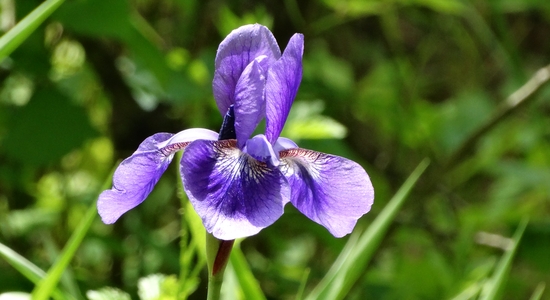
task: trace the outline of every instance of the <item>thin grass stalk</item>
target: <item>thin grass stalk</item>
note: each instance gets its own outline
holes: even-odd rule
[[[0,62],[14,51],[21,44],[48,18],[65,0],[46,0],[25,17],[11,29],[0,38]]]
[[[528,219],[526,218],[521,221],[513,237],[513,241],[502,257],[498,264],[492,277],[487,281],[482,290],[479,300],[493,300],[497,299],[499,292],[503,286],[508,274],[512,264],[513,260],[515,254],[519,244],[522,236],[528,223]]]

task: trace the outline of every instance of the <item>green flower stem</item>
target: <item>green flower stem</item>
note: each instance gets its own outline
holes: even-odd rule
[[[220,299],[221,288],[223,281],[223,272],[217,276],[214,276],[210,274],[208,281],[208,285],[207,300],[216,300]]]
[[[226,240],[220,240],[209,234],[206,235],[206,251],[208,270],[209,277],[208,284],[208,293],[207,300],[216,300],[220,299],[220,295],[224,272],[227,265],[234,242],[234,240],[224,241]]]

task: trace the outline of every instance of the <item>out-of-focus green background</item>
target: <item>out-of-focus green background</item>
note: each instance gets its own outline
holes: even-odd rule
[[[48,269],[96,196],[116,162],[132,153],[143,139],[157,132],[176,132],[193,126],[218,130],[222,120],[212,96],[211,85],[216,47],[231,30],[245,24],[258,22],[271,28],[282,49],[295,31],[305,34],[304,78],[283,135],[293,139],[302,147],[344,156],[362,164],[371,176],[377,194],[372,211],[358,222],[358,228],[366,228],[424,156],[433,161],[400,212],[371,263],[349,295],[349,299],[450,299],[469,285],[490,275],[521,218],[530,219],[502,294],[505,299],[527,299],[540,283],[550,284],[550,88],[542,87],[538,93],[503,117],[497,117],[503,102],[539,69],[550,64],[550,2],[546,0],[300,0],[269,1],[127,0],[68,0],[7,59],[0,63],[0,241],[44,269]],[[72,262],[70,272],[81,292],[111,285],[136,296],[138,279],[151,273],[178,274],[181,213],[178,191],[177,166],[173,164],[144,204],[126,214],[114,225],[106,226],[97,218]],[[293,299],[308,272],[306,292],[322,278],[347,240],[335,238],[288,205],[285,215],[273,225],[243,242],[241,248],[268,299]],[[34,0],[1,0],[0,31],[5,32],[42,2]],[[31,291],[34,285],[0,259],[0,291]],[[200,300],[205,296],[206,271],[193,297]],[[475,139],[473,133],[492,119],[495,125]]]

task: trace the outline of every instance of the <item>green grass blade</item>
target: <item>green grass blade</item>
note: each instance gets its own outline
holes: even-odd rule
[[[490,257],[480,264],[471,270],[464,276],[467,278],[465,282],[461,284],[461,288],[450,300],[464,300],[477,299],[485,283],[488,279],[489,275],[494,270],[497,263],[497,257]]]
[[[84,299],[78,285],[73,273],[71,269],[66,269],[64,273],[60,280],[60,288],[64,291],[66,296],[74,300],[79,300]],[[55,258],[59,257],[60,252],[52,236],[49,232],[44,232],[46,233],[41,233],[42,241],[47,254],[51,258],[51,263],[53,263]]]
[[[337,259],[323,279],[306,299],[314,300],[319,299],[343,299],[356,281],[360,277],[368,263],[378,247],[394,218],[417,181],[429,164],[429,159],[424,159],[417,167],[374,221],[363,233],[357,234],[352,236]]]
[[[97,215],[97,204],[95,200],[92,205],[88,209],[84,217],[73,233],[61,253],[61,254],[54,264],[48,271],[45,278],[41,281],[38,284],[32,292],[33,300],[37,300],[48,299],[57,285],[62,275],[72,259],[92,224]],[[113,170],[108,178],[103,185],[95,198],[96,199],[100,192],[110,187],[112,179]]]
[[[234,270],[240,287],[243,293],[244,299],[254,299],[261,300],[266,298],[258,283],[253,274],[239,245],[235,244],[232,250],[230,257],[230,263]]]
[[[513,239],[512,245],[508,248],[499,262],[493,275],[487,282],[484,286],[479,300],[492,300],[496,299],[499,291],[503,285],[506,279],[508,272],[511,267],[514,256],[522,236],[528,223],[528,219],[522,220],[515,233]]]
[[[36,8],[11,29],[0,38],[0,61],[1,61],[13,52],[20,44],[24,42],[26,38],[56,10],[65,0],[46,0]]]
[[[481,290],[483,286],[483,282],[474,282],[463,290],[457,295],[450,299],[453,300],[467,300],[474,299],[478,295]]]
[[[542,296],[545,289],[545,284],[546,283],[542,282],[538,284],[535,290],[530,298],[530,300],[540,300]]]
[[[0,255],[11,265],[19,272],[28,279],[36,285],[41,279],[45,277],[46,273],[41,269],[25,258],[5,245],[0,242]],[[54,299],[65,299],[60,291],[56,289],[53,291],[52,295]]]
[[[311,270],[312,269],[308,268],[306,269],[305,269],[301,280],[299,288],[296,294],[296,300],[302,300],[303,298],[303,294],[304,294],[307,283],[308,278],[311,271]]]

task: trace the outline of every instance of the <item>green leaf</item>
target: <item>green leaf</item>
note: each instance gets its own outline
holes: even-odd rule
[[[399,5],[406,6],[410,5],[423,6],[443,14],[458,14],[464,11],[464,4],[457,0],[395,0],[391,1],[379,0],[350,0],[346,1],[328,0],[324,0],[325,5],[329,6],[340,14],[346,15],[350,17],[356,17],[369,15],[386,13],[390,9],[397,9]]]
[[[367,15],[378,14],[382,12],[385,4],[380,1],[351,0],[349,1],[327,0],[323,0],[324,4],[328,6],[340,14],[351,16],[363,16]]]
[[[52,14],[65,0],[47,0],[40,5],[24,18],[14,27],[0,38],[0,61],[1,61],[12,53],[39,25],[43,23],[46,18]]]
[[[230,258],[230,265],[234,271],[240,288],[245,299],[258,299],[256,300],[266,299],[266,298],[262,291],[249,266],[243,253],[238,244],[233,247],[233,249]]]
[[[458,147],[484,121],[494,108],[488,95],[483,91],[469,91],[462,94],[456,95],[454,99],[447,101],[440,105],[439,110],[435,118],[435,123],[432,125],[435,129],[434,135],[439,145],[438,148],[443,150],[447,155]]]
[[[284,129],[282,135],[293,140],[306,139],[341,139],[345,137],[347,133],[345,126],[330,117],[324,116],[321,114],[324,109],[324,103],[321,101],[310,101],[306,102],[296,102],[293,106],[288,118]]]
[[[130,33],[131,27],[129,17],[130,7],[127,1],[91,0],[81,0],[79,1],[73,1],[69,2],[56,12],[52,17],[62,23],[65,28],[72,32],[75,32],[81,35],[122,38]]]
[[[132,13],[132,8],[127,1],[95,0],[83,0],[69,2],[61,8],[53,17],[62,23],[69,32],[75,32],[79,34],[103,39],[107,37],[123,41],[128,47],[133,55],[131,57],[137,68],[137,73],[144,75],[154,75],[156,79],[148,78],[142,83],[146,84],[141,88],[149,88],[158,89],[157,84],[164,89],[173,74],[166,63],[165,58],[160,48],[163,43],[162,39],[146,21],[136,13]],[[156,96],[163,96],[160,91]]]
[[[410,192],[418,180],[429,164],[429,159],[424,159],[417,167],[374,221],[366,231],[354,234],[349,239],[344,248],[332,266],[323,279],[306,299],[343,299],[355,283],[363,273],[365,268],[381,242],[390,225]]]
[[[495,271],[492,277],[484,284],[479,300],[492,300],[497,299],[497,296],[505,281],[512,264],[514,256],[522,236],[528,223],[528,219],[523,219],[519,225],[513,237],[513,240],[511,244],[508,248],[499,262]]]
[[[90,124],[88,116],[83,108],[72,104],[70,99],[54,88],[43,88],[37,90],[28,104],[14,112],[9,120],[7,135],[4,141],[4,148],[7,155],[17,160],[28,164],[43,165],[59,159],[70,151],[79,147],[86,140],[97,134]]]

